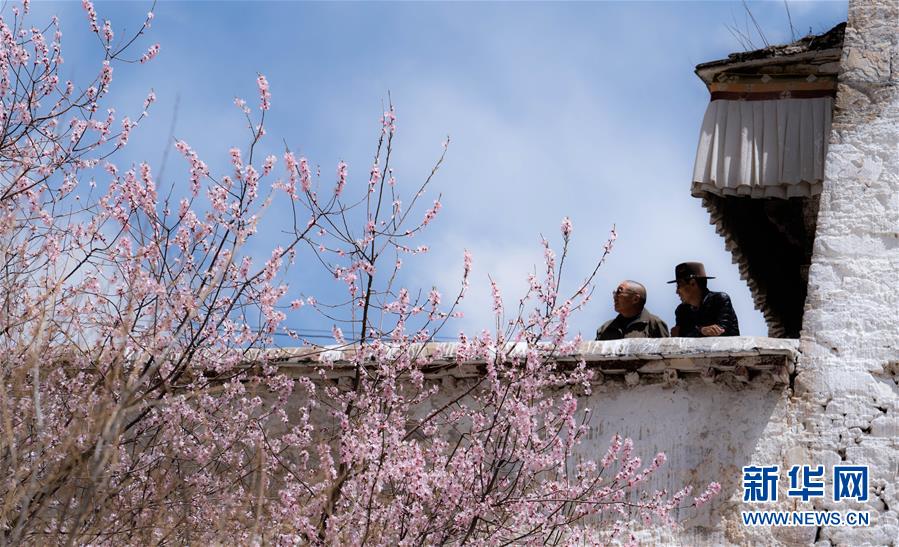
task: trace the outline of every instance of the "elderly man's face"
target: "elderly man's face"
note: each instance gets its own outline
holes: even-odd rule
[[[626,283],[621,283],[613,293],[613,301],[615,311],[627,317],[634,315],[640,311],[639,308],[640,296]]]

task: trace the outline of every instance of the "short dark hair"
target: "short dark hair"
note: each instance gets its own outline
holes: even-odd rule
[[[706,278],[693,278],[696,282],[698,287],[703,290],[707,290],[707,285],[708,279]]]

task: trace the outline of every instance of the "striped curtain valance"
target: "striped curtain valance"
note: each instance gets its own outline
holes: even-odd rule
[[[772,197],[781,198],[808,196],[820,193],[824,172],[824,160],[830,135],[833,97],[791,98],[765,100],[714,100],[710,102],[703,121],[694,170],[692,193],[698,196],[705,192],[726,196]]]

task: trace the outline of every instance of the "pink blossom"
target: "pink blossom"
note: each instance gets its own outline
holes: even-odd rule
[[[378,183],[382,177],[380,167],[376,161],[372,166],[370,171],[369,188],[369,193],[373,193]]]
[[[395,111],[392,105],[389,110],[384,112],[382,119],[382,132],[387,133],[393,134],[396,130],[395,124],[396,120]]]
[[[440,210],[442,206],[439,200],[435,200],[433,207],[427,210],[425,214],[424,218],[422,222],[422,226],[426,226],[435,218],[437,214]]]
[[[722,486],[717,482],[711,482],[707,487],[705,491],[697,497],[694,498],[694,505],[698,507],[706,503],[720,492]]]
[[[247,196],[251,200],[256,198],[258,191],[258,185],[259,175],[253,165],[247,165],[245,170],[246,172],[245,177],[247,184]]]
[[[152,89],[148,94],[144,102],[144,110],[146,111],[149,107],[149,106],[155,102],[157,97],[155,93]]]
[[[441,301],[441,297],[440,293],[436,289],[432,289],[429,293],[428,300],[431,305],[435,308],[439,305]]]
[[[228,209],[227,204],[228,193],[225,187],[218,185],[214,185],[208,189],[207,195],[214,210],[221,214],[226,213]]]
[[[499,288],[496,282],[491,278],[490,280],[492,297],[493,299],[493,310],[494,314],[498,317],[502,315],[503,309],[503,304]]]
[[[240,149],[236,147],[232,147],[229,151],[231,162],[234,167],[235,171],[240,175],[241,171],[243,170],[243,166]]]
[[[103,60],[103,66],[101,71],[100,84],[101,85],[100,92],[101,94],[107,92],[112,79],[112,74],[113,70],[111,65],[108,60]]]
[[[604,469],[610,466],[612,462],[616,460],[623,444],[620,435],[616,434],[613,437],[606,454],[602,460],[601,464]]]
[[[99,27],[97,23],[97,15],[93,3],[89,0],[82,0],[82,7],[87,13],[90,25],[92,31],[99,34]]]
[[[307,159],[305,157],[301,157],[299,161],[299,165],[300,177],[301,186],[304,192],[309,192],[311,189],[311,171],[310,171]]]
[[[269,110],[270,106],[270,101],[271,95],[269,89],[269,84],[267,80],[263,74],[259,74],[257,78],[257,83],[259,90],[261,103],[260,108],[264,111]]]
[[[294,176],[297,169],[298,164],[293,153],[289,151],[284,154],[284,157],[286,168],[291,175]]]
[[[59,238],[55,236],[52,236],[45,239],[43,251],[50,262],[53,263],[57,262],[61,254]]]
[[[176,148],[191,163],[190,172],[191,193],[194,196],[198,195],[201,180],[207,176],[209,172],[206,165],[190,147],[186,142],[180,140],[175,143]]]
[[[470,276],[472,265],[472,256],[469,250],[465,249],[463,256],[463,267],[462,286],[461,295],[464,295],[469,287],[470,281]]]
[[[566,240],[569,238],[572,231],[572,223],[568,217],[564,217],[561,226],[561,231],[563,236]]]
[[[335,196],[339,197],[343,190],[346,183],[347,175],[348,168],[346,162],[340,161],[337,167],[337,184],[335,188]]]
[[[121,130],[117,144],[118,147],[123,147],[127,144],[131,130],[135,125],[128,117],[122,118],[121,126]]]
[[[157,43],[149,47],[147,51],[142,55],[140,59],[140,63],[147,63],[158,55],[161,46]]]
[[[267,176],[271,172],[274,165],[277,160],[277,157],[273,155],[268,155],[265,159],[263,166],[263,176]]]
[[[110,20],[105,20],[103,26],[103,33],[105,41],[109,44],[113,41],[114,35],[111,25]],[[106,46],[109,47],[109,45]]]

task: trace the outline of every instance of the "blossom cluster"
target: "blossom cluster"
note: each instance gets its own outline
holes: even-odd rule
[[[387,544],[567,542],[582,536],[584,522],[599,522],[603,541],[616,541],[640,522],[669,523],[674,510],[688,503],[689,488],[671,495],[644,489],[666,458],[659,453],[645,466],[631,440],[615,437],[603,459],[576,461],[575,452],[594,420],[577,395],[591,390],[592,373],[583,363],[565,364],[580,339],[568,337],[568,318],[587,303],[595,271],[571,294],[559,294],[572,223],[563,219],[561,259],[545,239],[542,276],[533,275],[513,317],[508,317],[498,285],[492,283],[496,330],[460,338],[457,361],[483,363],[481,374],[454,388],[436,380],[428,344],[458,313],[472,279],[473,257],[465,251],[459,289],[453,293],[404,287],[403,260],[429,251],[421,236],[442,208],[439,195],[429,207],[420,203],[443,160],[442,154],[424,183],[406,197],[390,166],[397,116],[392,104],[381,118],[375,157],[366,177],[353,183],[346,162],[336,163],[336,180],[323,185],[314,163],[287,150],[280,157],[264,153],[265,117],[272,109],[269,81],[258,74],[259,109],[257,118],[241,98],[235,101],[253,130],[249,144],[222,152],[225,174],[182,139],[174,143],[184,160],[177,181],[164,186],[148,163],[117,165],[115,153],[125,147],[156,97],[151,90],[138,116],[121,116],[107,103],[115,68],[128,49],[116,49],[116,30],[83,0],[89,28],[102,40],[96,74],[84,82],[60,81],[60,29],[55,18],[44,31],[26,29],[19,13],[12,24],[0,17],[0,155],[0,356],[0,473],[0,539],[5,543],[145,544],[170,542],[209,544]],[[302,293],[290,284],[289,267],[298,263],[321,266],[340,288],[337,302]],[[275,199],[288,206],[294,223],[281,227],[282,241],[261,241],[259,225]],[[318,362],[299,372],[283,366],[279,335],[319,356]],[[331,323],[329,343],[307,339],[287,322],[305,313]],[[153,17],[151,12],[133,37],[120,33],[121,44],[139,44]],[[721,489],[713,482],[691,505],[703,505]],[[160,49],[154,43],[139,60],[147,63]],[[611,250],[614,231],[596,268]]]

